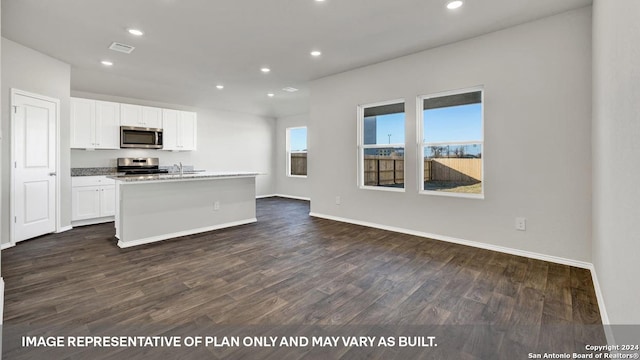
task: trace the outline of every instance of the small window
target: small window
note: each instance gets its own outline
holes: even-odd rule
[[[296,177],[307,177],[307,127],[293,127],[286,129],[287,169],[287,176]]]
[[[358,111],[358,126],[359,186],[363,188],[396,191],[404,191],[405,112],[403,99],[389,102],[359,106]]]
[[[421,193],[483,198],[483,91],[480,87],[457,92],[452,92],[419,97],[419,104],[422,104],[421,121],[421,149],[422,157],[420,163]]]

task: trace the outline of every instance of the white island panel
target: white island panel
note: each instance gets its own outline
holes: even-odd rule
[[[173,179],[169,181],[128,181],[116,178],[117,184],[116,234],[119,239],[118,246],[127,247],[228,227],[256,222],[255,191],[255,174],[254,176],[220,177],[204,177],[196,179]]]

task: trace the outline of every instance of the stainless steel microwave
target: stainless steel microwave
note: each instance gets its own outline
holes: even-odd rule
[[[163,130],[158,128],[149,128],[125,126],[120,126],[120,148],[135,148],[158,149],[163,149]]]

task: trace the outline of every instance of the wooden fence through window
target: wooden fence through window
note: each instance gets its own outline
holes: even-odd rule
[[[291,153],[290,165],[291,167],[291,175],[302,176],[307,176],[307,153]]]
[[[424,181],[436,181],[466,183],[472,184],[482,180],[482,159],[474,158],[440,158],[436,159],[424,159]],[[364,160],[364,184],[368,186],[391,186],[404,183],[404,156],[365,155]],[[291,153],[291,175],[303,176],[307,176],[307,153]]]
[[[472,158],[440,158],[436,159],[424,159],[424,181],[436,181],[466,183],[472,184],[482,181],[482,159]],[[404,158],[399,156],[365,155],[364,160],[364,184],[368,186],[391,186],[404,183]]]
[[[373,186],[403,184],[404,182],[404,158],[400,156],[368,155],[365,155],[364,160],[364,185]]]

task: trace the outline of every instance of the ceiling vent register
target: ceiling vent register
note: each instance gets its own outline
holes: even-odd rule
[[[113,42],[109,47],[110,50],[112,50],[124,53],[129,54],[135,49],[135,47],[128,45],[116,42]]]

